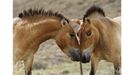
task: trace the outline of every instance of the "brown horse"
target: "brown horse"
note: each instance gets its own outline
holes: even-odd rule
[[[15,65],[17,61],[19,61],[23,60],[24,62],[25,67],[26,75],[30,75],[31,74],[31,70],[33,61],[34,55],[37,51],[39,47],[40,44],[45,41],[49,39],[55,39],[55,40],[57,44],[61,49],[67,56],[71,57],[72,60],[77,61],[80,59],[79,51],[79,47],[78,42],[76,38],[75,32],[73,30],[71,26],[71,22],[61,14],[57,12],[47,11],[46,11],[42,9],[38,10],[39,9],[30,9],[21,13],[20,13],[18,18],[14,20],[13,33],[13,60]]]
[[[115,74],[116,74],[120,73],[118,72],[121,66],[121,50],[120,41],[121,31],[120,22],[120,17],[112,20],[106,17],[104,12],[101,8],[96,6],[92,6],[92,7],[88,9],[83,18],[83,23],[82,23],[78,32],[78,35],[80,39],[80,47],[83,53],[82,54],[82,62],[84,62],[85,63],[90,61],[91,59],[91,70],[90,75],[95,75],[96,70],[99,62],[101,60],[105,60],[113,63],[114,65],[115,70]]]

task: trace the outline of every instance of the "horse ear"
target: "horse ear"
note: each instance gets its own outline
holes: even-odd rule
[[[68,23],[64,18],[63,20],[62,18],[61,23],[63,26],[68,24]]]
[[[89,18],[85,18],[84,22],[86,23],[90,23],[90,19]]]

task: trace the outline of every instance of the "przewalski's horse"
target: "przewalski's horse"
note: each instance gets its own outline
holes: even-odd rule
[[[30,75],[31,74],[31,70],[33,61],[34,55],[38,49],[40,44],[45,41],[51,39],[55,39],[55,40],[57,44],[61,49],[67,56],[71,57],[72,60],[78,61],[80,58],[79,51],[79,47],[78,42],[76,38],[75,33],[72,28],[71,26],[71,22],[61,14],[57,12],[47,11],[42,10],[44,9],[36,10],[30,9],[28,10],[23,12],[19,14],[19,18],[15,20],[14,19],[13,34],[13,57],[14,65],[17,61],[22,60],[24,60],[25,69],[26,73],[26,75]]]
[[[90,75],[95,75],[96,70],[99,62],[100,60],[104,60],[112,62],[114,65],[115,70],[115,74],[116,74],[120,73],[118,72],[121,66],[121,44],[120,39],[121,34],[120,17],[117,18],[113,20],[106,17],[104,12],[101,8],[96,6],[92,6],[92,7],[88,9],[83,18],[83,22],[82,22],[79,30],[78,33],[77,33],[80,39],[80,47],[83,53],[82,54],[82,62],[86,63],[87,62],[91,60],[91,70]]]

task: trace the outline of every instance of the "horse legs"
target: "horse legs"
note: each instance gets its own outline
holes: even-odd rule
[[[91,62],[91,68],[90,75],[95,75],[94,70],[94,68]]]
[[[95,75],[98,64],[100,60],[97,58],[93,57],[92,59],[91,57],[91,70],[89,75]]]
[[[25,74],[27,75],[31,75],[32,65],[33,61],[33,57],[29,57],[28,59],[24,61],[25,67]]]
[[[114,74],[117,75],[121,75],[119,67],[114,66]]]

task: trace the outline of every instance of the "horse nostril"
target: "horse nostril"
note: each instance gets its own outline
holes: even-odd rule
[[[82,60],[85,61],[86,61],[86,56],[82,56]]]
[[[82,62],[85,63],[89,62],[90,60],[90,56],[88,55],[82,55]]]

